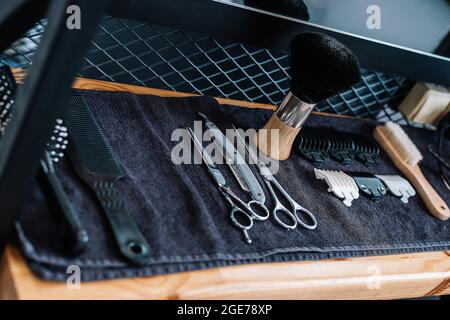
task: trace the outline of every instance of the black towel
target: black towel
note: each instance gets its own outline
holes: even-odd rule
[[[450,249],[449,222],[442,222],[429,215],[419,196],[412,198],[407,206],[389,193],[377,204],[361,195],[349,209],[327,191],[323,182],[315,179],[312,165],[294,151],[290,159],[281,163],[277,179],[298,202],[315,214],[318,221],[318,228],[312,231],[301,228],[289,231],[278,226],[272,217],[267,222],[256,222],[250,234],[254,244],[249,245],[243,239],[242,232],[230,222],[230,209],[203,165],[174,165],[171,160],[172,148],[180,142],[171,140],[175,129],[193,125],[194,120],[200,120],[196,112],[202,112],[223,129],[231,127],[231,122],[242,128],[262,126],[272,113],[268,111],[219,105],[212,97],[170,98],[114,92],[83,91],[84,96],[127,175],[118,185],[129,211],[151,246],[152,259],[146,267],[129,266],[119,254],[104,215],[91,192],[75,174],[68,160],[62,161],[57,169],[67,192],[88,230],[91,240],[87,251],[77,257],[66,257],[52,215],[48,210],[38,187],[20,215],[17,227],[20,246],[34,272],[42,278],[65,281],[67,266],[76,264],[80,267],[83,280],[144,276],[247,263],[322,259],[326,258],[363,256]],[[407,132],[425,156],[422,167],[425,175],[449,204],[450,194],[438,176],[436,162],[425,149],[433,132],[408,127]],[[327,126],[369,137],[376,123],[365,120],[320,116],[312,116],[307,124],[311,126]],[[389,159],[382,153],[379,164],[371,171],[376,174],[400,174]],[[355,160],[347,169],[332,161],[325,169],[369,171]],[[244,197],[227,167],[221,165],[221,170],[236,192]],[[270,196],[266,191],[267,203],[272,208]]]

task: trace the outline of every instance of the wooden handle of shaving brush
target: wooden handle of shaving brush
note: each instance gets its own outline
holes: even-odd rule
[[[300,128],[296,128],[290,127],[282,122],[275,113],[274,113],[270,119],[263,128],[258,131],[254,138],[254,142],[259,150],[271,158],[277,160],[285,160],[289,158],[294,140],[300,131]]]
[[[315,104],[346,89],[360,81],[361,75],[358,59],[351,50],[337,40],[325,34],[305,32],[296,36],[290,43],[290,55],[289,59],[291,68],[290,90],[278,109],[267,124],[256,135],[254,143],[258,146],[259,150],[274,159],[285,160],[289,157],[295,137],[313,109]],[[277,128],[276,135],[278,141],[273,141],[273,133]]]

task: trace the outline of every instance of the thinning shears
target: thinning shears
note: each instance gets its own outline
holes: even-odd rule
[[[206,166],[209,172],[218,186],[220,191],[231,207],[230,217],[233,224],[243,232],[246,242],[250,244],[252,241],[249,236],[248,232],[253,226],[254,220],[261,221],[267,220],[270,216],[270,212],[264,204],[258,201],[254,200],[247,202],[245,202],[234,193],[227,184],[227,183],[224,177],[212,160],[210,156],[205,150],[202,143],[191,129],[187,128],[195,147],[201,155]]]

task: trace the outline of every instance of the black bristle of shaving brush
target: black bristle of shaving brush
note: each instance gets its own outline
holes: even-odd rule
[[[361,78],[360,66],[357,58],[353,52],[339,41],[327,35],[319,33],[301,33],[294,38],[290,45],[291,87],[291,92],[300,99],[305,102],[313,104],[320,102],[359,82]]]
[[[308,8],[302,0],[245,0],[244,4],[248,6],[279,14],[293,17],[308,21],[309,21],[310,17],[309,13]]]

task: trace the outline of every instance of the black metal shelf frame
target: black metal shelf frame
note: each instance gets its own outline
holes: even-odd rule
[[[27,66],[28,76],[17,97],[17,112],[0,145],[0,245],[6,240],[17,212],[30,189],[41,153],[65,92],[76,74],[91,78],[253,101],[278,104],[288,89],[288,62],[286,49],[292,36],[300,31],[318,31],[327,33],[343,41],[358,54],[364,67],[399,74],[395,76],[373,71],[364,71],[362,82],[348,91],[331,98],[317,106],[317,110],[359,116],[370,116],[399,121],[403,121],[400,115],[388,107],[401,91],[412,83],[401,76],[450,84],[449,61],[439,57],[418,53],[291,19],[210,0],[139,1],[135,0],[70,1],[66,0],[50,1],[16,0],[0,4],[0,30],[6,30],[0,39],[0,52],[8,48],[0,57],[0,61],[15,66]],[[65,8],[74,2],[80,6],[83,14],[82,30],[66,30],[65,25]],[[21,43],[10,44],[25,33]],[[101,20],[102,13],[114,16]],[[400,64],[392,62],[399,59],[405,63]],[[41,20],[45,15],[49,21]]]

